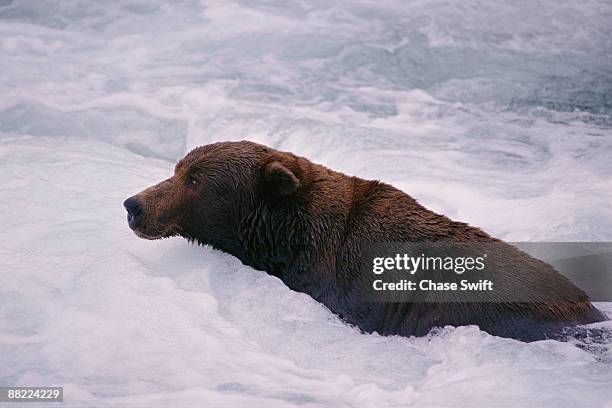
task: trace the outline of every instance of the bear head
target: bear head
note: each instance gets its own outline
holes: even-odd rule
[[[304,198],[306,188],[310,181],[310,163],[305,159],[251,142],[249,141],[216,143],[195,148],[176,164],[173,176],[123,201],[129,226],[140,238],[155,239],[179,236],[235,254],[244,244],[238,241],[244,239],[244,223],[251,213],[263,211],[262,206],[279,209],[288,207]]]

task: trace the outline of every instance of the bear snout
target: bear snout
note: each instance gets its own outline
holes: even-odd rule
[[[142,207],[136,196],[132,196],[125,200],[123,204],[127,212],[127,220],[129,225],[131,229],[134,229],[139,223],[142,217],[143,211]]]
[[[180,197],[170,180],[165,180],[158,184],[150,187],[126,199],[123,203],[123,205],[127,212],[127,219],[129,227],[138,237],[151,240],[159,239],[169,237],[175,235],[179,229],[177,215],[179,212],[177,209],[177,197]]]

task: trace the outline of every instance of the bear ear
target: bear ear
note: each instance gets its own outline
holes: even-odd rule
[[[299,178],[293,172],[278,161],[273,161],[265,165],[264,174],[264,179],[265,189],[271,193],[280,196],[287,196],[293,194],[301,185]]]

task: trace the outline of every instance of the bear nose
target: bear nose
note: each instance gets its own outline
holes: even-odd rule
[[[133,227],[138,224],[142,215],[142,208],[138,200],[134,197],[130,197],[123,202],[124,207],[127,211],[127,218],[129,226]]]

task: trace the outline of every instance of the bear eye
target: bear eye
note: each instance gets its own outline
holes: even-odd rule
[[[187,180],[187,184],[191,186],[194,186],[198,184],[198,180],[192,175],[190,175]]]

